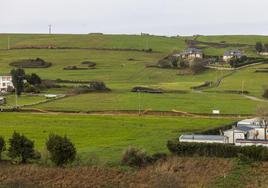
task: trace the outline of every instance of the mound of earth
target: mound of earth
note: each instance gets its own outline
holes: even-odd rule
[[[37,59],[24,59],[15,61],[11,63],[10,62],[10,66],[12,66],[20,68],[47,68],[51,66],[52,64],[52,63],[47,62],[44,60],[40,58],[35,58]]]
[[[95,67],[96,65],[96,63],[88,61],[85,61],[80,64],[87,65],[89,67]]]
[[[160,89],[155,89],[144,87],[135,87],[130,91],[132,92],[136,92],[151,93],[163,93],[164,91]]]

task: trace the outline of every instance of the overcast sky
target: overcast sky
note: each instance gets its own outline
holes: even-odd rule
[[[88,33],[93,32],[134,34],[142,32],[165,35],[181,35],[204,34],[268,34],[268,0],[0,0],[0,33],[14,32],[17,33],[48,33],[48,24],[52,24],[54,33]]]

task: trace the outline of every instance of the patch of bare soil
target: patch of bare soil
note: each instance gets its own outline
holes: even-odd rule
[[[225,159],[199,158],[182,158],[174,157],[151,166],[141,169],[133,171],[124,171],[117,168],[93,167],[58,168],[56,167],[46,167],[34,165],[20,165],[0,164],[0,185],[18,185],[21,187],[58,187],[65,188],[70,187],[74,188],[99,187],[111,187],[134,188],[154,188],[199,187],[207,185],[215,180],[216,178],[228,173],[232,168],[232,161]]]

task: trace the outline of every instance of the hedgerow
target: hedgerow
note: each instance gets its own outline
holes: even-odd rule
[[[268,161],[268,148],[266,148],[262,146],[247,146],[241,147],[233,145],[227,144],[222,144],[212,143],[214,144],[206,143],[191,143],[179,142],[179,140],[172,140],[168,141],[167,146],[170,152],[179,156],[195,156],[214,157],[233,158],[243,156],[253,160],[260,161]]]

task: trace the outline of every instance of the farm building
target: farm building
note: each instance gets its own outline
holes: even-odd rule
[[[195,48],[189,48],[183,51],[183,52],[179,54],[176,54],[173,56],[178,57],[190,59],[194,59],[197,58],[201,59],[203,58],[203,54],[202,50]]]
[[[233,126],[233,128],[225,131],[220,135],[183,135],[179,137],[180,142],[187,142],[206,143],[218,143],[229,144],[233,144],[241,146],[252,145],[260,145],[267,146],[268,148],[268,129],[265,128],[261,120],[257,118],[253,118],[255,119],[249,119],[243,120],[238,122],[236,126]]]
[[[181,135],[180,138],[179,138],[181,142],[188,142],[205,143],[226,143],[227,141],[227,137],[220,135],[196,135],[192,134],[194,135]]]
[[[230,51],[226,51],[223,56],[223,60],[226,61],[227,61],[234,57],[237,58],[241,58],[243,56],[241,51],[239,50],[228,50]]]
[[[9,87],[12,87],[13,89],[12,77],[8,75],[3,75],[5,76],[0,76],[0,92],[7,92]]]

